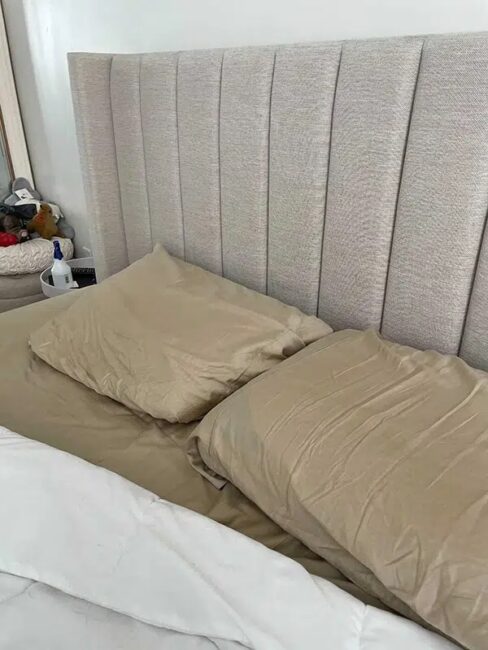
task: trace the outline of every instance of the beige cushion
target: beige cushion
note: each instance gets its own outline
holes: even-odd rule
[[[41,290],[40,275],[37,273],[33,274],[0,276],[0,313],[1,313],[36,302],[45,298]]]
[[[27,297],[37,295],[42,293],[39,273],[35,273],[33,274],[0,276],[0,299],[6,299]]]
[[[42,301],[46,298],[42,293],[31,296],[26,296],[18,298],[12,298],[0,299],[0,314],[15,309],[29,305],[36,302]]]
[[[388,343],[373,332],[346,331],[331,334],[248,384],[210,412],[195,430],[190,449],[193,464],[203,472],[206,466],[216,474],[231,481],[284,528],[386,602],[407,614],[410,608],[431,625],[471,649],[486,650],[488,635],[488,384],[486,375],[471,369],[460,359]]]
[[[310,342],[330,333],[330,328],[317,318],[303,315],[300,311],[170,256],[161,248],[79,297],[75,304],[33,334],[30,341],[32,350],[49,364],[98,392],[123,403],[129,407],[172,422],[187,422],[197,419],[237,388]]]

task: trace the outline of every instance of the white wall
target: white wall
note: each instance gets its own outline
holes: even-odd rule
[[[4,9],[18,91],[36,184],[44,197],[58,202],[77,230],[78,255],[90,244],[85,219],[86,211],[80,173],[65,54],[70,51],[134,52],[295,42],[359,37],[488,30],[488,0],[3,0]]]

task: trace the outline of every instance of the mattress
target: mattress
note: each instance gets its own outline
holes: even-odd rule
[[[12,430],[70,453],[114,472],[174,503],[188,508],[232,528],[297,561],[311,573],[326,578],[366,603],[382,607],[381,603],[351,583],[337,570],[275,524],[255,505],[229,483],[220,492],[192,469],[186,457],[187,439],[196,424],[173,424],[136,414],[111,399],[101,396],[45,364],[30,351],[27,341],[30,333],[78,298],[77,291],[0,315],[0,423]]]

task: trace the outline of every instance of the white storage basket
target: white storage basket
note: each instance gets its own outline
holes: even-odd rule
[[[51,267],[41,273],[40,278],[42,291],[47,298],[55,297],[77,289],[72,288],[64,289],[57,288],[49,283],[49,278],[51,274]],[[87,267],[89,268],[94,267],[94,261],[92,257],[85,257],[83,258],[79,258],[67,260],[68,265],[72,268],[83,268]]]

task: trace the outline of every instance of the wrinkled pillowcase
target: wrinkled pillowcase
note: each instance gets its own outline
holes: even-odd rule
[[[30,344],[33,351],[48,364],[99,393],[110,397],[131,408],[171,422],[188,422],[199,418],[222,399],[251,379],[302,348],[307,344],[331,332],[330,327],[317,318],[305,315],[298,310],[192,265],[171,257],[164,249],[159,248],[126,269],[84,293],[71,307],[31,335]]]
[[[276,522],[346,574],[353,581],[405,615],[425,622],[472,650],[486,650],[488,633],[488,382],[486,374],[471,369],[459,358],[416,350],[384,341],[374,332],[341,331],[322,339],[248,384],[211,411],[195,429],[188,448],[192,464],[219,488],[227,478]]]

